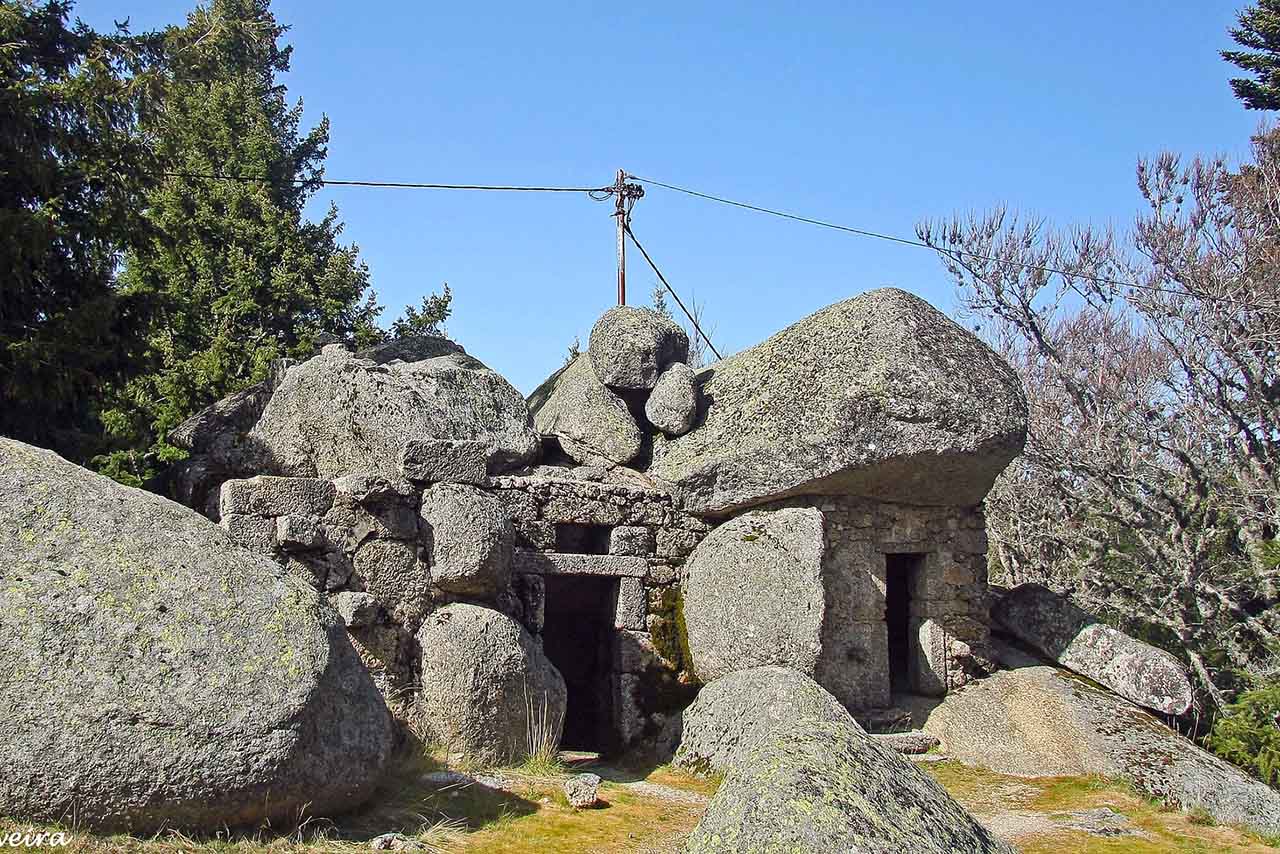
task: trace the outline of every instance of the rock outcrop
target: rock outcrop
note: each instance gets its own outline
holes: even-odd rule
[[[248,438],[267,460],[272,474],[334,478],[355,472],[400,478],[404,446],[409,440],[442,439],[485,441],[491,469],[498,471],[527,462],[539,447],[523,398],[507,381],[446,339],[426,337],[388,344],[364,357],[347,352],[339,345],[327,345],[318,356],[287,369]]]
[[[822,513],[809,507],[770,511],[752,511],[719,526],[698,545],[686,563],[683,589],[685,626],[694,669],[699,679],[707,683],[733,672],[768,665],[781,665],[813,678],[819,665],[826,605],[821,567],[825,540]]]
[[[1130,701],[1162,713],[1179,715],[1189,710],[1193,701],[1193,689],[1186,671],[1174,656],[1107,626],[1069,601],[1038,584],[1026,583],[1006,592],[992,607],[991,615],[1001,627],[1061,665],[1098,682]]]
[[[643,434],[623,399],[601,383],[592,368],[590,357],[583,353],[543,383],[528,399],[536,429],[542,434],[556,436],[564,451],[577,462],[587,465],[623,465],[634,459],[641,450]]]
[[[784,667],[768,666],[741,671],[719,678],[702,689],[694,703],[684,711],[682,737],[674,759],[675,764],[700,773],[726,771],[740,763],[744,757],[777,731],[789,729],[796,720],[808,718],[829,722],[853,724],[853,718],[837,699],[807,676]]]
[[[1280,794],[1232,765],[1204,751],[1141,708],[1070,673],[1017,656],[1013,660],[1025,666],[999,672],[947,697],[929,713],[923,729],[941,740],[944,753],[959,761],[1008,775],[1025,776],[1097,775],[1129,782],[1142,791],[1177,808],[1205,811],[1221,823],[1242,825],[1266,834],[1280,834]],[[1001,659],[1012,660],[1006,650]]]
[[[370,793],[392,745],[390,716],[336,614],[308,584],[287,574],[275,561],[235,546],[227,533],[201,516],[164,498],[114,483],[42,450],[0,438],[0,752],[6,764],[0,779],[0,814],[35,821],[76,821],[90,828],[147,832],[162,827],[206,829],[332,813],[355,807]]]
[[[1017,376],[993,350],[919,298],[898,289],[881,289],[832,305],[790,326],[764,342],[706,368],[697,375],[703,407],[698,427],[683,437],[657,446],[649,474],[679,487],[691,512],[725,514],[793,494],[848,494],[909,504],[970,506],[980,504],[997,475],[1023,447],[1027,408]]]
[[[544,655],[540,643],[508,616],[486,608],[462,603],[442,607],[427,618],[417,636],[421,652],[421,692],[418,699],[418,712],[441,746],[481,761],[498,763],[518,760],[527,755],[530,729],[545,725],[557,743],[562,730],[567,698],[564,679]]]
[[[781,854],[802,851],[812,854],[847,854],[851,852],[909,852],[923,854],[1013,854],[1013,849],[990,834],[937,784],[891,750],[873,743],[856,723],[800,719],[775,732],[731,769],[686,844],[686,854]]]
[[[590,334],[588,351],[595,374],[604,385],[622,389],[652,389],[663,371],[672,363],[688,361],[689,338],[681,327],[672,320],[649,308],[630,306],[617,306],[605,312],[597,321]]]

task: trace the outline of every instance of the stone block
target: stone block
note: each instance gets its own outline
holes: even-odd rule
[[[645,631],[621,630],[617,634],[615,670],[620,673],[641,673],[651,668],[659,668],[671,671],[676,669],[673,663],[662,656],[654,645],[651,634]]]
[[[554,495],[544,504],[542,510],[542,518],[548,522],[616,526],[624,522],[624,508],[599,500],[583,499],[575,495]]]
[[[674,515],[666,505],[650,500],[636,500],[626,505],[622,510],[622,523],[627,525],[662,526],[668,525],[673,521]]]
[[[949,562],[942,567],[942,579],[945,583],[959,587],[971,585],[976,581],[976,574],[968,559],[960,559]]]
[[[631,745],[640,740],[644,735],[646,719],[642,707],[642,678],[636,674],[621,673],[614,677],[616,686],[615,697],[616,702],[615,715],[618,738],[622,745]]]
[[[353,551],[367,539],[390,539],[415,540],[418,534],[418,514],[415,500],[407,498],[362,503],[340,495],[322,521],[330,542],[340,545],[348,551]]]
[[[537,550],[550,550],[556,547],[557,536],[555,523],[514,518],[513,525],[517,546]]]
[[[674,582],[679,579],[679,571],[677,567],[665,561],[651,559],[649,562],[649,573],[648,577],[650,582],[656,585],[666,585]]]
[[[335,591],[346,585],[352,575],[353,567],[349,558],[344,554],[336,552],[306,552],[287,556],[285,564],[287,569],[305,578],[317,589],[323,591]]]
[[[654,534],[650,528],[639,526],[620,526],[615,528],[610,532],[609,547],[609,553],[614,555],[645,556],[652,554],[654,549]]]
[[[909,653],[909,680],[913,692],[929,696],[944,696],[948,689],[948,661],[954,643],[959,643],[937,619],[912,619],[910,637],[916,641]]]
[[[315,517],[291,514],[275,518],[276,532],[276,539],[284,550],[289,551],[317,549],[325,544],[325,534],[319,522]]]
[[[292,514],[320,516],[328,511],[334,501],[335,489],[333,482],[312,478],[277,477],[264,475],[246,479],[233,479],[222,483],[219,502],[221,515],[234,514],[249,514],[261,516],[282,516]]]
[[[535,574],[516,574],[513,578],[514,591],[521,605],[524,626],[531,632],[540,634],[545,623],[545,610],[546,590],[543,576]]]
[[[330,600],[348,628],[355,628],[373,625],[380,619],[381,609],[374,596],[366,592],[342,591],[331,595]]]
[[[424,613],[430,604],[431,573],[427,563],[418,556],[417,549],[413,544],[392,540],[370,540],[362,545],[353,558],[355,571],[363,586],[392,616],[398,622],[408,622]]]
[[[582,554],[541,553],[518,548],[515,552],[514,566],[515,572],[545,574],[579,574],[643,578],[647,574],[648,563],[644,558],[629,556]]]
[[[847,536],[846,532],[839,532],[829,539],[823,560],[823,573],[832,621],[883,620],[885,612],[886,580],[886,557],[871,541]]]
[[[487,490],[498,501],[505,514],[514,521],[519,520],[533,521],[539,518],[539,502],[533,495],[521,489],[513,488],[499,488]],[[510,477],[502,480],[510,482]]]
[[[266,517],[236,513],[223,513],[220,523],[236,544],[257,552],[270,553],[276,549],[276,520]]]
[[[681,559],[687,558],[696,547],[703,537],[697,533],[667,528],[663,528],[658,531],[656,545],[656,553],[658,557]]]
[[[401,473],[411,481],[428,483],[445,482],[484,485],[487,481],[488,452],[486,443],[472,440],[431,439],[427,440],[412,440],[406,443],[402,450],[400,462]]]
[[[824,626],[823,647],[816,668],[816,681],[852,710],[887,707],[890,703],[890,688],[887,625],[882,621],[857,621],[834,625],[830,623]]]
[[[617,604],[615,614],[615,627],[639,631],[646,629],[647,597],[643,581],[638,578],[624,577],[619,580]]]
[[[417,490],[412,484],[405,480],[369,473],[355,473],[338,478],[333,482],[337,494],[362,504],[403,501],[413,498]]]

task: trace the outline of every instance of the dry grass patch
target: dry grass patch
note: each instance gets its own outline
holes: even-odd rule
[[[1259,854],[1276,851],[1260,836],[1240,829],[1217,825],[1202,815],[1167,809],[1129,786],[1094,776],[1023,779],[1002,775],[952,762],[933,763],[923,768],[979,819],[999,834],[1004,815],[1033,813],[1054,821],[1068,821],[1070,814],[1104,807],[1121,814],[1144,836],[1103,837],[1063,827],[1010,839],[1023,854],[1183,854],[1217,852],[1236,854]]]
[[[603,783],[600,790],[603,806],[587,810],[575,810],[568,806],[560,792],[548,793],[536,812],[529,815],[509,817],[467,837],[461,850],[501,854],[543,854],[554,851],[593,852],[638,852],[665,848],[691,831],[701,816],[703,806],[633,793],[620,784]]]
[[[90,854],[121,852],[136,854],[244,854],[251,852],[326,852],[348,854],[367,850],[368,840],[385,833],[400,833],[415,840],[428,852],[490,852],[510,854],[557,851],[642,852],[675,850],[701,817],[701,803],[661,796],[662,787],[702,795],[711,795],[718,781],[693,776],[669,767],[623,775],[622,780],[640,780],[653,789],[606,780],[600,787],[601,807],[578,811],[567,805],[562,786],[568,773],[610,771],[587,764],[566,765],[555,755],[513,768],[489,770],[490,775],[503,781],[500,788],[480,782],[431,784],[423,776],[450,769],[441,750],[421,749],[401,758],[391,769],[366,808],[331,821],[309,821],[293,827],[272,827],[198,835],[169,832],[147,837],[122,835],[98,836],[72,828],[25,825],[0,819],[0,836],[11,832],[32,833],[66,830],[72,841],[67,846],[49,850]],[[470,766],[465,773],[474,774],[484,771]]]

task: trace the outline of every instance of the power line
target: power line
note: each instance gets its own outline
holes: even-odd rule
[[[624,223],[624,230],[649,265],[653,270],[665,288],[670,293],[695,329],[705,342],[714,355],[719,359],[724,359],[710,339],[700,326],[697,320],[667,281],[665,277],[650,257],[648,253],[636,238],[628,223]]]
[[[357,180],[311,179],[278,179],[267,176],[247,176],[216,173],[162,172],[158,177],[177,178],[191,180],[220,180],[253,183],[288,183],[298,185],[344,186],[374,188],[487,191],[542,192],[564,192],[593,194],[602,194],[599,198],[607,198],[611,187],[576,187],[425,183]]]
[[[706,200],[817,226],[918,248],[1002,264],[1105,284],[1213,302],[1224,302],[1255,309],[1276,309],[1276,304],[1263,304],[1239,301],[1228,298],[1195,295],[1185,291],[1069,271],[1058,268],[998,258],[966,250],[936,247],[926,242],[840,224],[726,198],[628,173],[625,177]]]
[[[1263,310],[1274,310],[1278,306],[1195,294],[1182,290],[1162,287],[996,257],[963,249],[938,247],[923,241],[841,224],[736,200],[625,172],[624,177],[713,202],[860,236],[943,253],[959,258],[964,257],[1108,285]],[[167,171],[156,176],[192,180],[219,180],[243,182],[289,183],[296,185],[338,186],[374,188],[473,191],[583,193],[597,201],[607,200],[615,193],[615,186],[585,187],[469,184],[323,179],[278,179],[267,176],[255,176]]]

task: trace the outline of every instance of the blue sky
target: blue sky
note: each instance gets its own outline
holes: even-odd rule
[[[312,121],[327,113],[333,123],[327,177],[425,182],[596,185],[610,183],[617,169],[802,214],[909,237],[919,219],[986,209],[1000,203],[1062,223],[1086,221],[1125,228],[1139,208],[1133,175],[1137,158],[1166,150],[1242,157],[1262,115],[1241,109],[1226,84],[1235,69],[1218,58],[1241,0],[1048,4],[1019,2],[669,3],[467,3],[277,0],[273,7],[295,49],[288,85]],[[574,195],[469,193],[331,188],[318,198],[317,211],[335,200],[390,316],[447,280],[456,293],[450,335],[527,393],[561,363],[566,346],[614,302],[614,236],[610,205]],[[886,284],[906,288],[951,312],[952,286],[931,253],[792,223],[651,188],[635,209],[633,228],[677,290],[705,302],[722,352],[740,350],[828,303]],[[81,0],[74,13],[100,28],[128,15],[137,30],[180,20],[188,5],[166,0]],[[632,302],[646,301],[654,280],[634,253],[628,268]]]

